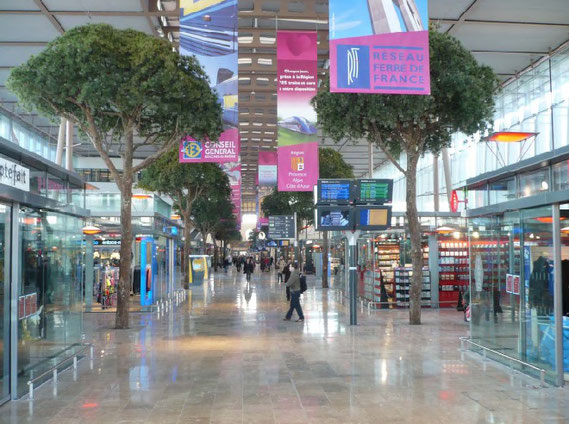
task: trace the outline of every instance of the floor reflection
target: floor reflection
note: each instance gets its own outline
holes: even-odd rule
[[[274,273],[256,273],[249,284],[242,273],[215,273],[203,285],[190,289],[187,301],[161,314],[132,313],[132,329],[125,331],[112,330],[112,317],[107,314],[89,314],[86,325],[87,339],[95,344],[97,353],[93,372],[82,360],[77,381],[73,382],[71,373],[62,373],[57,392],[52,391],[49,383],[37,389],[34,404],[15,402],[0,408],[0,422],[69,423],[95,422],[186,423],[422,423],[512,423],[569,422],[569,398],[567,390],[535,389],[533,380],[460,353],[458,338],[468,331],[460,313],[452,311],[425,310],[423,326],[408,326],[406,310],[389,310],[360,314],[358,327],[349,327],[346,307],[340,305],[332,291],[319,289],[309,276],[309,289],[301,298],[306,319],[304,323],[282,322],[287,306],[284,285],[278,283]]]

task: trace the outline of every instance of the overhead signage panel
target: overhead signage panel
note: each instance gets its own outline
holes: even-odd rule
[[[273,240],[286,239],[294,239],[296,235],[296,226],[294,216],[290,215],[278,215],[276,216],[269,216],[269,222],[268,237]]]
[[[384,230],[390,227],[391,223],[391,206],[356,206],[356,228],[360,230]]]
[[[326,180],[322,179],[318,181],[318,203],[342,204],[346,204],[350,202],[353,183],[352,180],[342,179],[328,179]]]
[[[389,179],[358,179],[354,189],[354,198],[356,202],[363,203],[391,203],[392,199],[393,185],[393,180]]]

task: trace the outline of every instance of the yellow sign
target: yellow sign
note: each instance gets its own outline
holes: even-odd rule
[[[193,13],[198,12],[214,5],[219,4],[224,2],[226,0],[180,0],[180,7],[183,11],[184,16]]]

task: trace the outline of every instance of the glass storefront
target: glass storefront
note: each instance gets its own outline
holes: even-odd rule
[[[471,284],[470,296],[471,326],[472,336],[475,341],[496,351],[546,370],[548,380],[554,381],[557,375],[555,356],[554,277],[553,218],[551,205],[492,216],[472,218],[469,223],[470,238]],[[497,360],[505,361],[501,357],[495,356]],[[534,372],[528,368],[526,372]]]
[[[20,395],[27,390],[27,381],[50,368],[64,356],[68,356],[81,343],[83,292],[82,248],[81,229],[83,225],[83,219],[53,212],[41,211],[29,208],[21,208],[19,221],[20,245],[20,277],[21,283],[18,289],[18,391]]]

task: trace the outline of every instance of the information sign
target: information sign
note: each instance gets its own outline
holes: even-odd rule
[[[363,230],[384,230],[391,226],[391,206],[356,206],[356,228]]]
[[[356,202],[365,203],[377,203],[380,204],[392,202],[393,180],[389,179],[358,179],[355,187],[355,191],[354,195]]]
[[[294,239],[296,234],[296,227],[295,223],[294,216],[290,215],[280,215],[276,216],[269,216],[269,222],[268,237],[273,240],[286,239]]]
[[[350,203],[353,184],[353,180],[343,179],[328,179],[326,180],[322,179],[318,181],[318,203],[341,204],[345,204]]]
[[[354,226],[352,208],[347,205],[345,206],[338,206],[334,207],[330,206],[318,207],[316,216],[317,228],[318,231],[335,231],[352,230]]]

